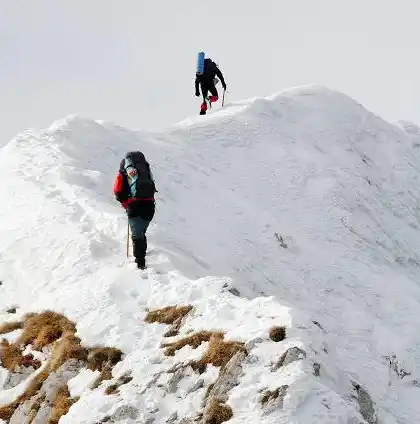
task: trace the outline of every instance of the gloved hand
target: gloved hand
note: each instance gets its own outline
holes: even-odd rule
[[[226,83],[223,83],[222,86],[225,91],[226,91]]]
[[[195,96],[198,97],[200,96],[200,93],[197,91],[196,90]]]

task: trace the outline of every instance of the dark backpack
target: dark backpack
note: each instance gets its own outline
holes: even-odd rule
[[[214,75],[216,71],[217,67],[216,63],[211,60],[210,58],[206,58],[204,62],[204,71],[203,73],[207,75]]]
[[[150,199],[154,197],[154,193],[157,192],[151,171],[149,163],[147,162],[143,153],[139,151],[133,151],[126,154],[120,165],[120,171],[124,178],[123,191],[127,196],[127,198]]]

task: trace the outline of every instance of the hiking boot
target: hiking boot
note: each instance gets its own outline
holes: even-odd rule
[[[137,267],[142,270],[146,269],[146,267],[145,258],[138,258],[140,259],[136,259]]]

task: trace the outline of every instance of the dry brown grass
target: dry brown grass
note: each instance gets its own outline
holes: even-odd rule
[[[98,347],[90,350],[87,360],[88,360],[88,368],[93,371],[97,370],[102,371],[98,377],[92,385],[92,389],[97,388],[105,380],[112,380],[112,369],[114,365],[120,361],[122,356],[122,352],[118,349],[114,348],[102,347]]]
[[[37,370],[41,365],[41,361],[35,360],[32,354],[30,354],[23,356],[21,350],[18,346],[14,344],[10,344],[7,340],[3,340],[0,344],[0,356],[1,362],[3,367],[7,369],[11,372],[15,371],[17,367],[21,366],[26,367],[32,367]]]
[[[68,360],[73,358],[76,359],[86,361],[88,356],[88,350],[81,346],[81,340],[77,337],[72,334],[66,334],[61,340],[55,343],[53,347],[48,369],[51,372],[56,370]]]
[[[0,334],[4,334],[9,333],[18,329],[22,329],[23,327],[23,322],[21,321],[15,321],[17,322],[13,322],[5,323],[0,325]]]
[[[93,371],[98,370],[102,370],[105,365],[109,364],[113,366],[120,361],[122,356],[122,352],[117,348],[103,347],[98,347],[90,349],[89,354],[87,359],[88,363],[88,368]]]
[[[223,336],[216,332],[210,339],[208,349],[200,360],[196,361],[192,366],[202,372],[206,371],[207,364],[211,364],[214,366],[223,368],[237,352],[246,352],[244,345],[244,343],[233,341],[224,341]]]
[[[106,394],[109,395],[113,394],[118,390],[119,386],[117,384],[113,384],[109,386],[108,386],[105,391]]]
[[[178,335],[183,319],[193,308],[193,307],[189,305],[187,306],[171,306],[160,309],[149,311],[144,321],[148,323],[158,322],[162,324],[172,325],[171,329],[163,336],[168,337],[172,337]]]
[[[50,344],[67,334],[75,335],[76,329],[75,324],[62,315],[52,311],[45,311],[38,314],[30,314],[25,317],[22,334],[18,339],[16,343],[26,345],[31,343],[34,349],[38,350]]]
[[[233,415],[232,409],[228,405],[221,403],[214,399],[213,399],[206,415],[206,419],[205,424],[220,424],[231,419]]]
[[[7,422],[9,421],[16,409],[19,404],[18,402],[15,402],[8,405],[2,406],[0,408],[0,419],[1,419]]]
[[[145,322],[150,323],[156,322],[164,324],[173,324],[176,320],[181,319],[190,312],[194,308],[189,305],[187,306],[170,306],[160,309],[149,311],[145,319]]]
[[[285,339],[286,337],[286,328],[283,326],[274,326],[269,329],[269,335],[270,339],[276,342],[279,342]]]
[[[14,371],[19,361],[22,356],[20,348],[14,344],[10,344],[7,340],[2,340],[0,344],[0,357],[2,366],[10,371]]]
[[[202,342],[209,342],[208,348],[200,360],[191,362],[192,368],[199,371],[200,373],[204,372],[208,364],[211,364],[217,367],[224,367],[236,353],[242,351],[246,353],[246,350],[243,342],[229,341],[224,341],[224,334],[219,332],[201,331],[171,343],[164,344],[165,350],[165,355],[172,356],[176,353],[176,351],[188,345],[195,349],[200,346]]]
[[[48,419],[48,424],[57,424],[62,416],[67,414],[70,408],[78,399],[72,399],[68,390],[67,385],[60,387],[53,403],[51,412]]]
[[[39,314],[26,314],[22,325],[23,331],[16,343],[11,344],[6,341],[1,342],[0,357],[4,366],[13,371],[17,365],[39,368],[41,364],[30,355],[22,356],[22,351],[26,345],[31,344],[36,349],[40,349],[46,346],[52,345],[51,356],[44,369],[30,381],[24,393],[11,403],[0,407],[0,419],[9,420],[19,405],[35,396],[51,372],[55,371],[69,359],[78,359],[86,362],[91,370],[97,369],[101,371],[100,379],[112,379],[112,367],[121,360],[122,353],[119,349],[104,347],[88,349],[82,347],[80,339],[75,336],[76,328],[75,324],[62,315],[51,311],[46,311]],[[49,424],[57,423],[61,416],[65,414],[76,399],[71,399],[65,386],[60,389],[53,406],[53,410],[49,419]],[[35,399],[30,414],[35,416],[43,400]]]
[[[219,334],[223,337],[223,333],[216,333],[208,331],[201,331],[189,336],[185,337],[177,341],[169,343],[166,343],[162,346],[166,348],[164,353],[168,356],[174,356],[177,351],[188,345],[195,349],[199,347],[203,342],[208,342],[213,335]]]
[[[112,375],[112,366],[110,365],[104,365],[98,377],[93,383],[91,387],[91,389],[95,389],[99,387],[102,382],[106,380],[110,380],[113,378]]]

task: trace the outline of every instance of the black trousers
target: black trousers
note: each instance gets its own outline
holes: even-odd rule
[[[216,87],[214,83],[213,84],[209,84],[201,83],[201,89],[203,97],[203,102],[205,102],[208,95],[209,90],[211,94],[218,97],[218,92]]]

